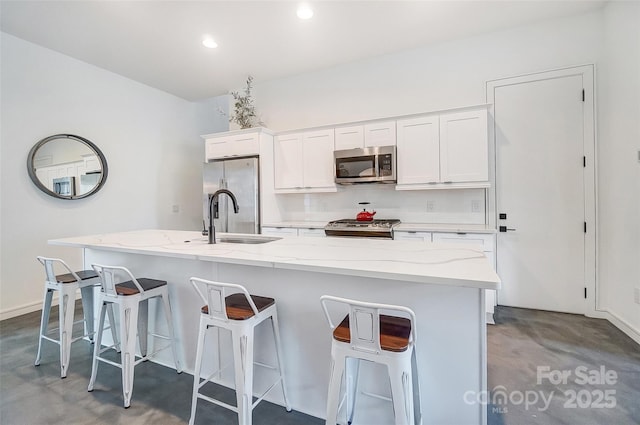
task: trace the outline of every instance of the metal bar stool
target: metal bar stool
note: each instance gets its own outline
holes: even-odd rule
[[[124,402],[124,407],[129,408],[133,389],[134,369],[136,365],[151,358],[160,351],[166,349],[170,345],[172,349],[177,373],[182,372],[178,356],[166,281],[146,278],[136,279],[126,267],[92,264],[93,269],[99,274],[102,290],[99,296],[101,308],[96,342],[94,348],[93,360],[91,376],[88,388],[89,392],[93,391],[98,369],[98,360],[112,365],[121,368]],[[148,299],[161,297],[168,328],[169,336],[148,333]],[[114,305],[118,305],[120,334],[121,340],[119,344],[114,338],[114,345],[102,349],[102,336],[104,329],[105,313]],[[147,352],[147,340],[149,335],[170,341],[169,345],[160,348],[149,354]],[[121,360],[119,364],[100,355],[105,352],[119,345],[121,349]],[[136,361],[136,330],[137,330],[141,354],[140,358]],[[125,281],[116,284],[117,279]]]
[[[70,348],[72,343],[86,337],[93,341],[94,329],[93,304],[93,287],[99,283],[98,275],[93,270],[73,271],[62,259],[37,256],[38,261],[43,264],[46,276],[38,348],[35,365],[39,366],[41,362],[42,345],[43,339],[60,345],[61,378],[65,378],[68,370],[70,357]],[[81,290],[84,319],[84,334],[73,339],[73,325],[80,322],[74,322],[75,302],[77,289]],[[54,291],[59,291],[59,325],[57,329],[49,329],[50,313]],[[55,269],[65,269],[66,273],[55,275]],[[47,334],[58,331],[58,340]]]
[[[336,425],[338,413],[346,398],[346,414],[348,423],[352,424],[355,408],[358,382],[359,360],[365,360],[386,365],[391,383],[391,397],[396,425],[416,425],[422,423],[418,377],[416,363],[416,321],[414,312],[406,307],[364,302],[325,295],[321,297],[321,304],[333,335],[332,342],[332,362],[328,396],[326,425]],[[348,307],[348,313],[340,323],[332,321],[328,308],[329,302]],[[345,381],[345,395],[340,398],[343,376]],[[399,316],[380,313],[399,313]],[[388,398],[376,395],[379,398]]]
[[[194,374],[191,414],[189,424],[193,425],[195,419],[197,400],[202,399],[238,413],[239,425],[250,425],[252,421],[252,410],[279,382],[282,388],[286,411],[292,411],[288,399],[282,361],[280,337],[275,300],[272,298],[250,295],[242,285],[216,282],[191,277],[191,283],[205,305],[201,309],[198,341]],[[201,372],[204,342],[207,330],[211,327],[225,329],[231,332],[234,358],[236,407],[200,393],[200,389],[216,375],[220,376],[224,367],[220,367],[220,356],[218,355],[217,370],[201,381]],[[275,342],[278,368],[258,363],[254,364],[276,370],[279,378],[253,403],[254,328],[267,319],[271,319]],[[220,350],[220,344],[218,339],[218,353]]]

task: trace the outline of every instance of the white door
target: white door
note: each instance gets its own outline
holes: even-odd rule
[[[496,206],[497,226],[504,226],[497,238],[497,271],[504,285],[498,294],[498,304],[510,306],[584,314],[586,310],[586,290],[596,278],[589,254],[585,260],[585,250],[594,246],[586,241],[585,223],[591,216],[589,203],[593,201],[586,190],[594,190],[591,183],[585,184],[586,168],[582,158],[589,153],[589,170],[593,169],[591,133],[588,129],[592,118],[583,99],[583,89],[591,99],[592,89],[581,73],[552,73],[487,83],[489,98],[494,103],[495,137]],[[591,221],[591,240],[596,232]]]

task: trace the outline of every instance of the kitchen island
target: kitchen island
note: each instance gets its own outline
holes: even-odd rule
[[[261,244],[221,243],[210,245],[198,232],[146,230],[51,240],[51,244],[83,248],[85,268],[95,263],[127,266],[135,275],[167,280],[184,369],[192,373],[195,355],[200,301],[188,282],[192,276],[208,279],[243,284],[251,293],[276,298],[283,344],[285,370],[291,405],[296,410],[324,419],[329,375],[331,336],[320,306],[319,297],[325,294],[374,302],[403,305],[412,308],[416,314],[417,353],[424,424],[486,424],[486,405],[476,402],[486,389],[486,325],[484,311],[484,289],[499,289],[500,280],[481,250],[473,247],[405,241],[329,238],[285,238]],[[364,395],[359,398],[354,424],[387,424],[392,422],[391,404]],[[370,393],[389,395],[386,371],[375,365],[361,366],[361,390]],[[256,347],[268,347],[256,352],[256,361],[273,364],[271,332],[257,332]],[[170,352],[163,352],[157,361],[167,365],[173,364]],[[261,383],[269,381],[256,372],[256,392],[261,393]],[[150,323],[160,332],[164,332],[162,315],[159,311],[159,320]],[[268,400],[282,404],[280,393],[275,391]],[[203,374],[207,373],[213,363],[204,361]],[[219,237],[234,237],[227,233]],[[150,305],[151,314],[157,313]]]

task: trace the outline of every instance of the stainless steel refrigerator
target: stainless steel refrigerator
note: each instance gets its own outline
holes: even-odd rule
[[[213,221],[217,232],[241,233],[256,234],[260,232],[259,173],[258,157],[248,157],[236,159],[220,160],[204,163],[203,170],[203,218],[207,228],[209,221],[209,194],[213,194],[219,189],[228,189],[235,195],[239,209],[239,213],[234,213],[232,203],[227,195],[219,195],[219,218]]]

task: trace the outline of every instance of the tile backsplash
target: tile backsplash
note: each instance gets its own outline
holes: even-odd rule
[[[478,224],[485,224],[485,189],[420,190],[416,191],[396,191],[394,185],[354,185],[340,187],[338,193],[286,194],[279,194],[275,196],[277,207],[280,217],[265,217],[265,221],[327,221],[346,218],[353,218],[362,209],[358,202],[370,202],[366,209],[377,211],[376,218],[397,218],[404,222]]]

